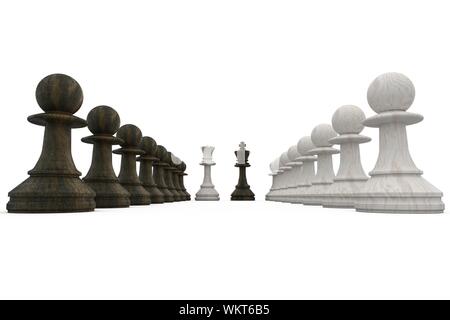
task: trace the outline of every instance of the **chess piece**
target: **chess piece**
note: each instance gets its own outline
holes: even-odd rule
[[[117,112],[113,108],[106,106],[98,106],[91,110],[87,117],[88,128],[93,135],[82,138],[82,142],[93,145],[92,161],[89,171],[83,180],[96,193],[95,200],[97,208],[107,208],[130,207],[130,194],[120,183],[114,171],[112,163],[112,145],[117,145],[124,142],[120,138],[114,137],[120,126],[120,118]]]
[[[164,202],[164,195],[158,188],[153,178],[153,162],[159,160],[156,156],[157,144],[153,138],[147,136],[142,138],[140,143],[139,148],[145,152],[136,160],[140,162],[139,178],[143,186],[150,194],[151,204],[159,204]]]
[[[119,128],[116,136],[124,142],[120,143],[121,148],[113,151],[113,153],[121,155],[121,167],[119,175],[119,180],[121,184],[130,194],[130,201],[131,205],[149,205],[151,202],[150,194],[143,186],[137,174],[136,165],[136,156],[146,153],[139,147],[142,137],[141,129],[131,124],[127,124]]]
[[[274,193],[277,189],[279,184],[279,164],[280,158],[276,158],[270,165],[270,167],[271,173],[268,175],[272,177],[272,185],[269,192],[265,197],[266,201],[274,201]]]
[[[297,182],[297,185],[290,199],[291,203],[296,203],[298,204],[304,201],[304,196],[308,191],[308,189],[312,186],[312,182],[315,176],[314,163],[317,159],[315,155],[310,154],[311,150],[316,148],[312,141],[311,136],[306,136],[301,138],[298,142],[297,149],[300,155],[296,160],[302,162],[301,168]]]
[[[168,165],[168,166],[164,168],[165,172],[165,181],[168,189],[172,194],[175,202],[182,201],[182,196],[177,190],[174,183],[173,178],[173,172],[177,170],[174,165],[172,161],[172,155],[171,151],[166,153],[165,161]]]
[[[370,85],[367,94],[367,99],[370,107],[378,114],[367,119],[362,123],[367,127],[379,128],[379,155],[375,167],[369,174],[369,178],[356,201],[356,211],[391,213],[440,213],[444,211],[444,204],[441,200],[443,193],[422,177],[423,172],[416,167],[409,152],[406,126],[415,124],[423,120],[423,116],[407,111],[414,101],[415,95],[415,88],[410,79],[399,73],[387,73],[379,76]]]
[[[287,151],[282,154],[281,155],[279,159],[279,170],[278,168],[279,176],[279,181],[278,179],[279,184],[273,195],[274,202],[275,201],[280,202],[284,200],[283,197],[284,192],[287,187],[287,182],[289,178],[289,174],[292,167],[291,167],[286,164],[290,162]]]
[[[289,160],[286,164],[286,167],[289,167],[287,174],[287,178],[285,187],[281,196],[281,202],[290,202],[294,200],[295,194],[295,190],[297,186],[300,172],[301,172],[302,162],[297,160],[300,155],[297,149],[297,143],[288,149],[287,154]]]
[[[175,189],[179,195],[180,199],[180,201],[186,201],[187,199],[186,195],[182,190],[179,179],[179,177],[182,172],[180,169],[180,165],[182,162],[179,158],[172,154],[172,164],[173,162],[172,178]]]
[[[186,188],[184,184],[184,176],[188,175],[189,174],[185,173],[186,169],[186,165],[184,162],[180,162],[182,163],[179,165],[180,172],[179,177],[179,183],[182,191],[185,195],[186,202],[191,200],[191,195],[188,193]]]
[[[81,174],[76,168],[71,154],[71,129],[82,128],[88,125],[86,121],[74,115],[82,105],[83,95],[80,85],[71,77],[61,74],[52,74],[41,80],[36,88],[36,100],[44,113],[36,114],[28,117],[28,122],[45,127],[42,152],[38,161],[34,168],[27,173],[31,176],[8,193],[10,200],[7,205],[8,212],[27,213],[45,213],[93,211],[95,207],[95,192],[79,178]]]
[[[241,142],[239,146],[239,150],[234,152],[238,160],[234,167],[239,167],[239,179],[235,189],[231,196],[231,201],[251,201],[255,200],[255,196],[247,182],[246,175],[246,168],[251,166],[248,162],[248,158],[250,153],[251,152],[245,149],[246,146],[244,142]]]
[[[196,194],[195,201],[217,201],[220,199],[219,194],[215,189],[214,183],[212,183],[211,172],[211,166],[216,165],[212,158],[212,155],[215,148],[212,146],[203,146],[201,149],[203,153],[203,158],[201,164],[204,168],[204,179],[199,191]]]
[[[323,201],[323,207],[354,208],[355,196],[360,193],[368,178],[363,169],[360,158],[360,144],[369,142],[371,139],[360,134],[364,127],[362,123],[366,118],[364,113],[360,108],[350,105],[346,105],[337,109],[333,116],[332,121],[333,128],[340,135],[330,139],[329,143],[340,145],[340,164],[338,172],[333,183],[328,190],[329,196]]]
[[[310,155],[317,155],[317,173],[312,181],[312,185],[303,196],[304,196],[303,204],[308,205],[322,205],[323,201],[327,198],[328,191],[330,186],[334,181],[335,176],[333,166],[332,155],[340,152],[331,146],[334,145],[328,141],[337,135],[331,125],[325,124],[320,124],[313,129],[311,136],[312,141],[316,148],[310,151]]]
[[[164,202],[174,202],[174,198],[173,194],[169,190],[165,178],[165,168],[169,167],[165,161],[167,157],[167,151],[164,146],[159,145],[157,146],[156,157],[159,159],[153,163],[154,171],[154,179],[156,184],[158,188],[164,195]]]

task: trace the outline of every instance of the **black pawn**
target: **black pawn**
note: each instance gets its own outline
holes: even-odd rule
[[[130,207],[130,194],[120,183],[114,171],[112,163],[112,145],[118,145],[124,141],[114,136],[120,126],[120,118],[117,112],[113,108],[106,106],[98,106],[91,110],[87,117],[88,128],[94,134],[88,137],[82,138],[83,142],[93,145],[93,152],[91,166],[88,173],[82,180],[97,193],[95,199],[97,208],[107,208]]]
[[[143,137],[140,143],[140,147],[145,153],[138,158],[138,161],[140,161],[140,166],[139,177],[144,187],[150,194],[152,204],[164,202],[164,195],[158,188],[153,178],[153,162],[159,159],[155,156],[157,147],[155,140],[150,137]]]
[[[255,196],[247,182],[246,173],[246,168],[251,166],[248,162],[248,158],[251,151],[245,150],[245,163],[238,163],[234,166],[239,168],[239,178],[238,183],[234,191],[231,195],[231,201],[251,201],[255,200]],[[236,158],[239,152],[235,151]]]
[[[77,170],[73,161],[71,150],[71,129],[76,128],[81,128],[87,125],[86,121],[73,115],[79,110],[83,101],[83,94],[80,85],[71,77],[61,74],[52,74],[41,80],[36,88],[36,99],[40,107],[45,113],[36,114],[28,117],[28,121],[37,125],[44,126],[45,130],[41,155],[35,167],[27,173],[31,176],[19,185],[9,193],[10,200],[7,205],[8,212],[27,213],[44,213],[93,211],[95,207],[95,192],[80,180],[81,173]]]
[[[180,163],[181,165],[181,160],[177,159],[176,158],[177,162],[173,161],[174,163],[174,167],[173,165],[174,170],[172,172],[172,178],[174,186],[180,197],[180,201],[186,201],[187,199],[186,195],[182,190],[179,179],[180,175],[182,172],[179,167]]]
[[[191,195],[188,193],[186,188],[184,184],[184,176],[188,175],[189,174],[185,173],[186,169],[186,165],[183,161],[179,166],[180,172],[181,172],[179,176],[179,183],[182,191],[185,195],[186,202],[191,200]]]
[[[119,175],[119,180],[121,184],[130,194],[131,205],[149,205],[151,202],[150,195],[142,185],[137,174],[136,167],[136,155],[141,155],[145,152],[138,147],[142,138],[141,130],[137,127],[131,124],[121,126],[117,133],[117,137],[124,141],[120,144],[122,148],[113,151],[113,153],[121,155],[121,169]]]
[[[178,192],[174,183],[173,177],[173,173],[177,170],[174,166],[174,165],[171,152],[167,152],[165,159],[165,161],[168,165],[168,166],[164,168],[165,172],[165,179],[168,189],[172,194],[175,202],[182,201],[182,195]]]
[[[169,190],[165,180],[165,169],[168,165],[165,160],[167,156],[167,151],[164,146],[159,145],[157,146],[156,157],[159,159],[153,163],[154,171],[154,179],[156,184],[158,188],[164,195],[164,202],[174,202],[174,196]]]

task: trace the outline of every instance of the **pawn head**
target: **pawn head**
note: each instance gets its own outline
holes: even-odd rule
[[[157,145],[156,141],[152,138],[147,136],[144,136],[141,140],[139,146],[140,149],[144,151],[146,155],[153,155],[156,153]]]
[[[127,124],[119,128],[119,129],[117,133],[117,137],[123,140],[122,147],[138,147],[142,138],[142,133],[140,129],[136,126],[131,124]]]
[[[369,86],[367,94],[367,99],[370,106],[376,113],[380,113],[390,111],[406,111],[413,103],[415,96],[415,88],[411,80],[401,73],[386,73],[377,77]]]
[[[280,167],[282,167],[286,165],[289,161],[288,153],[286,152],[284,152],[280,157]]]
[[[167,151],[165,147],[161,145],[158,145],[156,151],[156,157],[157,157],[161,160],[159,161],[165,162],[165,158],[167,155]]]
[[[87,117],[88,127],[90,131],[94,134],[101,134],[114,135],[118,130],[120,126],[120,118],[117,112],[112,108],[108,106],[97,106],[90,111]]]
[[[359,107],[352,105],[345,105],[337,109],[333,115],[332,120],[332,125],[335,131],[340,134],[358,134],[362,131],[364,127],[362,123],[366,118],[364,113]]]
[[[312,130],[311,137],[312,141],[316,147],[330,147],[333,145],[328,140],[334,137],[338,135],[337,134],[334,130],[332,126],[328,124],[319,124]]]
[[[73,114],[79,110],[83,101],[83,92],[78,82],[69,76],[62,74],[52,74],[42,79],[39,83],[36,89],[36,100],[43,111],[48,112],[63,112]]]
[[[300,156],[300,155],[297,149],[297,145],[292,145],[288,150],[287,154],[290,162],[295,161],[296,158]]]
[[[178,166],[180,166],[180,170],[184,172],[185,171],[187,166],[186,166],[185,162],[180,162],[182,163]]]
[[[298,152],[303,156],[306,156],[310,150],[314,149],[315,147],[310,136],[304,136],[298,141],[297,148]]]

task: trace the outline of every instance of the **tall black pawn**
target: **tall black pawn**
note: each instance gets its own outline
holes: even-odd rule
[[[45,213],[93,211],[95,207],[95,192],[80,179],[81,173],[76,168],[72,157],[71,146],[71,134],[73,128],[82,128],[88,125],[86,121],[73,115],[82,107],[83,95],[80,85],[71,77],[63,74],[52,74],[41,80],[36,88],[36,100],[44,113],[29,116],[27,121],[45,128],[42,150],[39,160],[33,169],[27,173],[31,176],[8,193],[10,200],[7,205],[8,212],[27,213]],[[22,144],[32,143],[31,139]]]
[[[153,175],[153,162],[159,159],[154,155],[156,154],[157,144],[153,138],[147,136],[142,138],[139,146],[145,153],[138,158],[140,165],[139,177],[144,187],[150,194],[152,204],[164,203],[164,194],[158,189],[157,185],[154,180]]]
[[[247,182],[246,173],[246,168],[251,166],[248,162],[248,158],[251,151],[245,150],[245,143],[241,143],[239,151],[235,151],[235,154],[238,160],[237,164],[234,166],[239,168],[239,179],[235,189],[231,196],[231,201],[251,201],[255,200],[255,196]]]
[[[168,190],[172,193],[175,202],[182,201],[182,197],[180,193],[177,190],[174,183],[173,178],[173,172],[177,170],[174,166],[174,164],[172,160],[172,153],[168,151],[165,158],[165,162],[169,165],[168,166],[164,168],[165,172],[165,179],[167,186]]]
[[[150,194],[142,185],[137,174],[136,165],[136,156],[144,154],[144,152],[139,146],[142,136],[141,130],[137,127],[131,124],[121,126],[116,135],[120,139],[124,141],[120,144],[121,148],[112,152],[121,155],[121,169],[119,175],[119,180],[121,184],[130,194],[131,205],[149,205],[151,202]]]
[[[89,170],[83,181],[96,192],[95,202],[97,208],[109,208],[128,207],[130,204],[130,195],[128,191],[120,185],[119,180],[114,171],[112,163],[112,145],[118,145],[124,141],[114,136],[120,126],[120,118],[117,112],[112,108],[108,106],[97,106],[90,111],[87,117],[88,128],[94,135],[80,139],[82,142],[93,145],[93,149],[91,165]]]
[[[189,174],[185,173],[187,167],[184,161],[179,166],[179,168],[181,172],[179,176],[179,183],[181,187],[182,191],[185,195],[186,201],[190,201],[191,199],[191,195],[188,193],[186,188],[184,184],[184,176],[186,176]]]
[[[169,165],[165,162],[167,155],[167,151],[164,146],[158,145],[156,152],[157,161],[153,162],[154,172],[154,179],[156,184],[158,188],[164,195],[164,202],[174,202],[174,196],[169,190],[165,180],[165,169]]]

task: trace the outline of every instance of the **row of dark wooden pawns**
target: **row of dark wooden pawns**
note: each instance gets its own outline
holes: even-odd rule
[[[83,93],[79,84],[71,77],[61,74],[52,74],[41,80],[36,89],[36,100],[44,113],[28,116],[28,122],[45,127],[42,153],[35,167],[27,173],[31,176],[9,193],[10,200],[7,205],[8,212],[39,213],[74,212],[92,211],[96,208],[112,208],[190,200],[191,198],[184,185],[183,179],[186,174],[186,164],[150,137],[142,137],[141,129],[131,123],[120,127],[120,117],[113,108],[106,106],[98,106],[91,110],[86,120],[73,116],[81,107],[83,100]],[[86,127],[92,132],[91,136],[83,138],[83,142],[93,145],[92,163],[87,175],[81,180],[81,173],[76,169],[71,152],[71,129]],[[112,163],[112,153],[121,155],[121,168],[118,178],[115,174]],[[140,162],[139,175],[137,175],[136,161]],[[112,145],[120,145],[119,149],[112,151]]]

